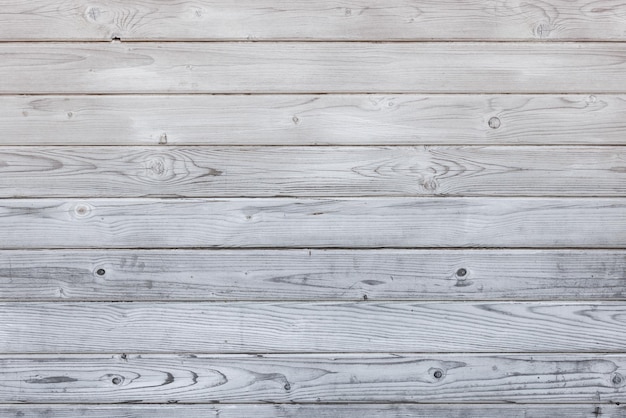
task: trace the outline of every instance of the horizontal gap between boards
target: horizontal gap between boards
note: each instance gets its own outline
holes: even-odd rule
[[[225,406],[250,406],[254,405],[263,406],[269,406],[273,405],[282,406],[391,406],[395,405],[412,406],[440,406],[444,408],[448,406],[484,406],[489,408],[507,406],[514,410],[516,406],[538,406],[536,407],[565,406],[569,405],[576,406],[600,406],[604,407],[611,406],[619,407],[621,403],[608,400],[594,403],[569,401],[567,402],[521,402],[509,400],[505,401],[485,403],[486,402],[456,402],[444,401],[440,402],[428,401],[413,402],[403,401],[384,401],[373,403],[370,401],[365,400],[361,402],[298,402],[294,401],[282,402],[266,401],[262,403],[254,402],[228,401],[188,402],[184,401],[168,402],[159,403],[159,402],[130,401],[113,403],[71,403],[65,402],[52,404],[48,403],[24,402],[18,401],[14,403],[6,403],[0,404],[0,408],[6,408],[39,407],[48,406],[52,407],[75,406],[105,406],[113,408],[139,408],[143,406],[167,406],[173,409],[177,406],[216,406],[220,405]]]
[[[471,39],[467,38],[425,39],[335,39],[328,39],[292,38],[288,39],[278,38],[273,39],[223,38],[208,38],[204,39],[194,38],[187,39],[183,38],[166,38],[162,39],[148,38],[115,38],[101,39],[69,39],[65,38],[55,39],[0,39],[0,44],[22,43],[35,44],[46,44],[50,43],[61,44],[101,44],[114,43],[118,44],[155,43],[240,43],[252,44],[283,43],[337,43],[370,44],[422,43],[439,44],[449,43],[464,44],[574,44],[578,43],[589,44],[626,44],[625,39],[591,39],[577,38],[565,39],[561,38],[551,39],[519,39],[507,38],[493,39],[479,38]]]
[[[626,250],[626,245],[623,247],[400,247],[396,246],[374,247],[342,247],[340,246],[332,247],[291,246],[287,247],[276,246],[270,247],[204,247],[200,246],[178,247],[117,247],[113,246],[109,247],[33,247],[0,247],[0,252],[5,251],[113,251],[143,251],[147,250],[152,251],[178,250],[183,251],[278,251],[288,250],[301,251],[305,250],[316,251],[369,251],[392,250],[439,251],[467,251],[471,250],[478,251],[496,250],[505,251],[522,251],[526,250],[539,251],[614,251],[622,251]]]
[[[144,195],[117,197],[112,195],[102,196],[64,196],[54,195],[54,197],[25,196],[9,197],[0,197],[0,202],[10,200],[14,201],[27,200],[98,200],[102,199],[113,200],[134,200],[138,199],[179,200],[190,200],[199,199],[203,200],[244,199],[283,199],[316,200],[357,199],[382,199],[407,198],[424,200],[425,199],[448,199],[471,198],[487,198],[491,199],[504,198],[508,199],[513,198],[522,198],[527,199],[531,198],[554,199],[597,199],[604,198],[621,199],[626,198],[626,194],[617,194],[609,196],[603,195],[584,195],[580,196],[572,195],[525,195],[517,194],[513,195],[501,194],[497,195],[487,194],[461,195],[453,194],[414,195],[395,194],[387,195],[311,195],[313,196],[302,195],[242,196],[206,195],[189,197],[183,195],[177,196]]]
[[[344,96],[353,95],[419,95],[442,96],[491,96],[495,95],[502,96],[546,96],[605,95],[626,95],[626,90],[599,91],[595,90],[573,92],[569,91],[526,91],[520,92],[484,91],[477,92],[467,91],[451,91],[447,92],[435,91],[353,91],[346,92],[333,91],[263,92],[264,91],[234,92],[225,91],[175,92],[160,91],[138,92],[75,92],[33,92],[25,93],[13,92],[5,93],[0,91],[0,97],[27,97],[74,96],[78,97],[89,96],[211,96],[271,96],[340,95]]]
[[[6,197],[0,198],[0,202],[5,201],[11,201],[34,200],[38,201],[47,200],[53,201],[66,200],[89,200],[112,201],[166,201],[197,202],[198,200],[215,201],[267,200],[329,201],[337,200],[358,201],[367,199],[372,200],[410,199],[421,200],[474,200],[479,201],[487,198],[493,200],[504,199],[511,200],[515,199],[520,200],[599,200],[614,201],[626,198],[626,196],[609,196],[603,195],[597,196],[583,195],[585,196],[531,195],[475,195],[471,196],[455,195],[399,195],[361,195],[357,196],[351,195],[345,196],[339,195],[317,196],[292,196],[288,195],[268,196],[209,196],[205,197],[171,196],[146,195],[133,197],[126,196],[122,197],[113,196],[109,197],[87,196],[66,196],[42,197],[38,196],[28,197]]]
[[[144,351],[126,351],[90,352],[86,353],[76,352],[55,352],[51,353],[47,352],[39,353],[6,353],[0,352],[0,357],[15,358],[68,356],[69,357],[91,357],[116,356],[123,354],[134,356],[139,355],[149,357],[161,357],[178,356],[192,359],[196,356],[203,356],[212,357],[216,356],[241,357],[247,356],[261,358],[265,356],[273,357],[284,356],[310,356],[319,357],[346,356],[362,356],[366,357],[383,356],[428,356],[432,355],[450,357],[460,356],[479,357],[533,356],[552,356],[569,355],[581,357],[604,356],[626,356],[626,351],[618,352],[591,351],[587,352],[575,351],[557,351],[553,352],[537,351],[470,352],[466,351],[451,352],[415,351],[387,352],[375,351],[371,352],[349,351],[308,352],[304,351],[278,352],[213,352],[191,351],[180,352]]]
[[[154,142],[143,144],[136,143],[130,144],[35,144],[4,145],[0,140],[0,152],[5,148],[17,149],[48,148],[134,148],[138,149],[151,148],[172,149],[176,148],[191,149],[211,149],[240,148],[244,149],[255,148],[309,148],[313,149],[334,148],[357,148],[361,149],[372,148],[412,148],[421,147],[444,148],[453,148],[457,147],[468,148],[544,148],[552,149],[557,148],[626,148],[626,142],[619,144],[603,143],[597,144],[593,143],[583,144],[579,143],[539,144],[517,144],[490,142],[486,142],[472,143],[426,143],[422,142],[389,144],[385,143],[375,144],[279,144],[208,144],[185,145],[184,142],[176,143],[161,144]]]
[[[152,303],[161,305],[170,304],[217,304],[258,303],[262,304],[273,303],[284,303],[288,304],[305,303],[322,303],[347,304],[360,303],[364,304],[391,303],[440,304],[454,304],[463,303],[470,304],[493,303],[525,303],[585,305],[603,302],[617,303],[626,301],[626,297],[612,299],[604,298],[592,299],[588,298],[580,299],[517,299],[513,298],[501,299],[423,299],[373,298],[368,296],[368,299],[360,298],[330,299],[326,298],[308,299],[265,299],[261,298],[255,299],[118,299],[110,300],[67,298],[35,298],[31,299],[9,298],[0,298],[0,304],[5,303],[32,304],[36,303],[67,304],[71,303],[100,304],[131,304]]]

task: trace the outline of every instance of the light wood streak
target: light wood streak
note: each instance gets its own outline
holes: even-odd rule
[[[488,145],[511,144],[564,145],[571,144],[626,145],[626,95],[421,95],[407,94],[385,95],[331,95],[178,95],[44,96],[0,96],[0,124],[3,129],[0,145],[306,145],[423,145],[446,144]],[[499,119],[500,125],[496,130],[488,125],[492,116]]]
[[[116,36],[126,40],[169,40],[173,39],[202,40],[228,39],[237,40],[288,39],[313,40],[399,40],[464,39],[509,40],[623,40],[625,7],[621,3],[608,0],[557,0],[529,3],[512,0],[493,2],[469,2],[461,0],[390,0],[382,4],[373,0],[352,0],[348,2],[292,0],[240,0],[233,2],[226,0],[203,0],[168,2],[153,0],[136,1],[102,0],[96,2],[39,0],[2,0],[0,7],[0,39],[9,40],[109,40]]]
[[[30,199],[0,200],[0,228],[3,232],[1,244],[4,249],[31,248],[148,248],[171,247],[339,247],[368,248],[391,247],[556,247],[609,248],[622,247],[626,242],[626,200],[617,198],[423,198],[295,199],[291,198],[239,199],[88,199],[78,200]]]
[[[622,352],[626,343],[626,306],[620,302],[585,303],[556,302],[362,302],[203,302],[193,303],[171,302],[165,303],[147,302],[121,303],[17,302],[0,304],[0,353],[53,353],[150,352],[257,353],[280,352],[522,352]]]
[[[83,93],[413,93],[626,93],[626,43],[455,43],[445,42],[409,43],[299,43],[239,43],[217,42],[213,43],[70,43],[0,43],[0,94],[55,93],[60,94]]]

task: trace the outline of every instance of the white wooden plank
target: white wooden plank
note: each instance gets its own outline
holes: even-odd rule
[[[626,305],[622,302],[381,302],[364,301],[360,302],[136,302],[132,303],[94,302],[10,302],[0,304],[0,353],[185,352],[192,353],[345,352],[564,352],[622,352],[626,343]]]
[[[169,405],[59,405],[55,404],[37,405],[0,405],[0,414],[7,418],[176,418],[327,418],[351,418],[359,416],[389,418],[431,418],[435,417],[458,418],[575,418],[622,418],[626,413],[626,407],[608,404],[544,404],[536,405],[528,404],[506,405],[482,404],[401,404],[353,404],[349,405],[335,404],[331,405],[255,404],[191,405],[187,404]]]
[[[493,196],[626,196],[626,147],[457,147],[418,147],[210,147],[171,147],[156,149],[152,147],[0,147],[0,175],[5,186],[0,191],[0,197],[263,197],[282,196],[316,197],[343,196]]]
[[[267,198],[247,199],[86,199],[82,200],[10,199],[0,201],[0,230],[4,231],[0,246],[6,249],[29,248],[82,248],[237,247],[339,247],[368,248],[391,247],[557,247],[608,248],[623,247],[626,242],[626,200],[618,198],[364,198],[322,199]]]
[[[0,145],[165,145],[254,145],[387,145],[454,144],[486,145],[511,144],[565,145],[570,144],[626,145],[626,95],[423,95],[404,94],[394,95],[332,95],[212,95],[164,96],[160,95],[130,96],[0,96],[0,124],[3,128]],[[499,128],[492,128],[488,121],[497,116]]]
[[[580,93],[626,93],[626,45],[622,43],[455,43],[449,42],[389,43],[321,42],[246,43],[217,42],[213,43],[0,43],[0,94],[52,93],[301,93],[428,93]]]
[[[198,40],[230,39],[235,40],[280,39],[369,40],[454,39],[523,40],[546,39],[589,40],[624,40],[624,6],[620,3],[608,0],[553,0],[548,3],[535,2],[531,4],[514,0],[506,0],[495,3],[470,2],[459,0],[390,0],[382,4],[373,0],[352,0],[343,2],[294,0],[240,0],[236,2],[225,0],[203,0],[168,2],[153,0],[136,1],[102,0],[97,2],[38,0],[24,2],[16,0],[3,0],[0,4],[0,37],[4,40],[74,40],[78,39],[107,40],[113,38],[163,40],[179,39]]]
[[[541,300],[578,299],[623,300],[626,296],[626,251],[549,250],[312,250],[29,250],[0,251],[0,300],[84,300],[88,301],[181,300],[362,300],[406,299],[471,300],[515,299]]]
[[[2,384],[0,396],[3,402],[84,402],[88,403],[149,402],[364,402],[517,402],[546,403],[554,402],[595,403],[624,402],[626,395],[626,360],[623,355],[570,355],[565,360],[562,354],[529,356],[515,355],[450,355],[432,354],[427,356],[387,354],[322,356],[318,355],[209,356],[141,355],[128,355],[109,356],[44,356],[0,357]]]

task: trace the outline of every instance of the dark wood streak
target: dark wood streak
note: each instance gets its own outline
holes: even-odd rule
[[[391,299],[487,300],[491,299],[538,300],[568,299],[595,300],[623,300],[626,296],[626,251],[549,250],[303,250],[38,250],[0,251],[0,299],[23,300],[282,300],[360,300],[366,295],[369,301]]]

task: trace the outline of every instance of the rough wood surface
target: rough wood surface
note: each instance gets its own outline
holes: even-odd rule
[[[626,401],[626,359],[620,355],[569,355],[567,359],[560,355],[451,355],[431,354],[426,356],[389,354],[315,355],[211,356],[196,355],[184,356],[167,355],[155,356],[120,354],[112,356],[0,356],[0,375],[3,383],[0,387],[0,401],[5,402],[82,402],[86,403],[153,402],[227,402],[373,402],[531,402],[620,403]]]
[[[240,0],[236,2],[225,0],[203,0],[168,2],[153,0],[136,1],[102,0],[96,2],[40,0],[2,0],[0,4],[0,37],[4,40],[109,40],[116,37],[126,40],[170,40],[174,39],[203,40],[227,39],[237,40],[286,39],[315,40],[391,40],[432,39],[541,40],[548,39],[582,40],[623,40],[625,7],[621,3],[608,0],[562,0],[529,3],[512,0],[482,3],[459,0],[390,0],[382,4],[373,0],[353,0],[341,3],[328,0],[312,2],[304,0]]]
[[[420,95],[408,94],[386,95],[332,95],[144,95],[6,96],[0,96],[0,124],[3,129],[0,145],[332,145],[419,145],[448,144],[487,145],[510,144],[565,145],[569,144],[626,145],[626,95]],[[499,127],[493,124],[498,117]]]
[[[0,94],[55,93],[61,94],[82,93],[426,93],[626,93],[626,47],[624,43],[455,43],[451,42],[387,43],[324,42],[242,43],[193,43],[69,43],[0,43]]]
[[[594,300],[626,300],[626,251],[518,250],[315,250],[30,250],[0,251],[0,300],[83,300],[87,301],[180,300],[364,300],[406,299],[421,300],[491,300],[495,299],[534,300],[571,299]]]
[[[33,248],[120,248],[205,247],[338,247],[369,248],[392,247],[555,247],[610,248],[623,247],[626,242],[626,200],[619,198],[422,198],[364,198],[322,199],[269,198],[235,199],[108,199],[58,200],[52,199],[8,199],[0,201],[0,228],[3,234],[0,244],[4,249]]]
[[[492,195],[517,196],[626,196],[626,147],[536,147],[532,146],[502,147],[418,147],[170,147],[156,149],[152,147],[0,147],[0,175],[5,186],[0,189],[0,197],[261,197],[283,196],[314,197],[361,196],[487,196]]]
[[[7,418],[176,418],[327,418],[379,417],[386,418],[431,418],[435,417],[458,418],[607,418],[623,418],[626,413],[626,407],[608,404],[542,404],[538,405],[526,404],[509,405],[477,404],[449,404],[444,405],[402,404],[359,404],[346,405],[338,404],[329,405],[255,404],[191,405],[187,404],[169,405],[61,405],[54,404],[40,405],[0,405],[0,415]]]
[[[0,304],[0,353],[196,352],[213,353],[325,352],[564,352],[622,352],[626,343],[626,305],[622,302],[391,302],[362,301],[358,302],[148,302],[123,303],[103,302],[10,302]]]

